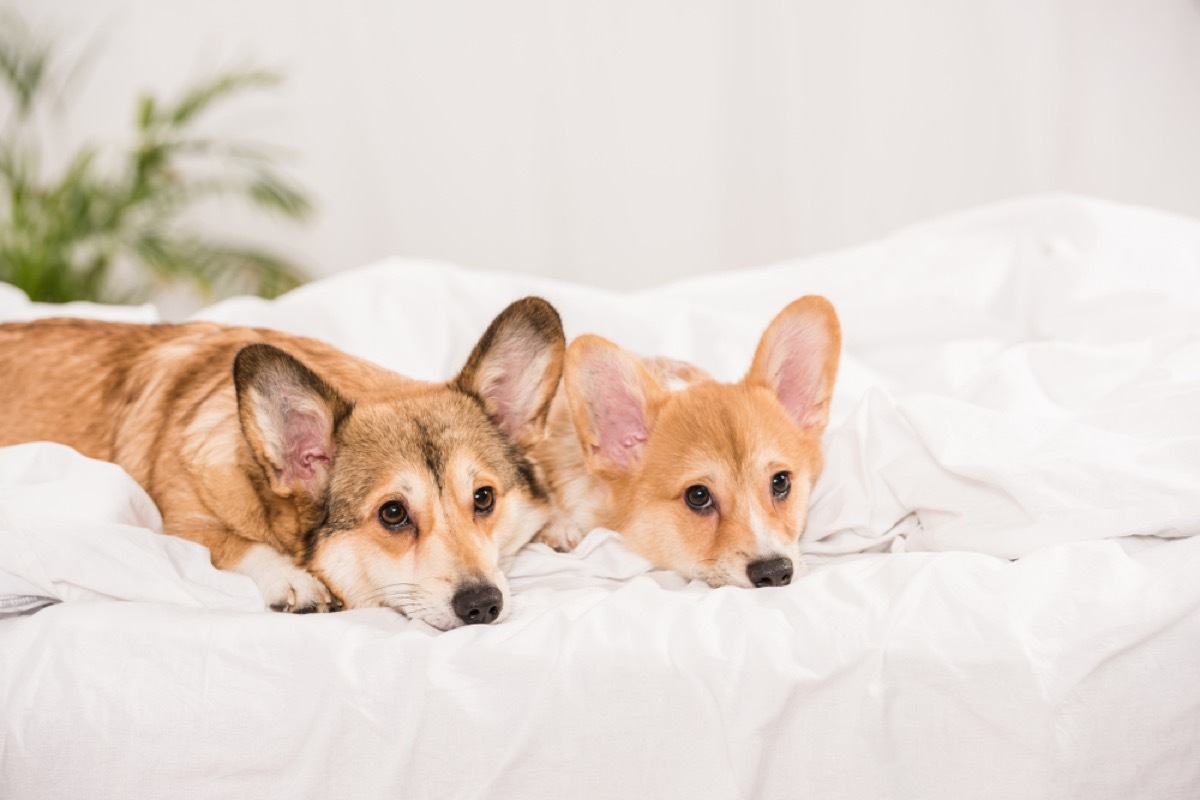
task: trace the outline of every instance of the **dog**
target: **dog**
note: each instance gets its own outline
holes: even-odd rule
[[[573,340],[566,352],[563,384],[552,406],[549,435],[533,451],[556,507],[555,527],[560,539],[574,543],[582,533],[598,526],[616,530],[630,547],[656,565],[715,586],[764,587],[786,585],[806,570],[797,544],[805,528],[810,491],[822,468],[821,436],[826,427],[841,348],[841,329],[834,307],[822,296],[805,296],[785,307],[764,331],[746,376],[735,384],[718,383],[696,366],[664,358],[639,358],[600,336],[586,334]]]
[[[526,452],[541,440],[563,365],[565,340],[558,313],[544,299],[526,298],[509,305],[488,327],[457,376],[444,384],[411,380],[317,341],[267,330],[205,323],[141,325],[62,319],[0,325],[0,446],[43,439],[67,444],[87,456],[118,463],[146,490],[162,512],[164,532],[206,545],[215,566],[249,575],[274,610],[303,613],[369,606],[387,606],[440,629],[503,620],[511,608],[500,560],[523,546],[545,526],[553,509]]]

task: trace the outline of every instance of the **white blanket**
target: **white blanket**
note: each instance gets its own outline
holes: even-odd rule
[[[45,600],[123,600],[166,603],[218,609],[264,610],[262,599],[250,578],[212,569],[207,549],[193,542],[161,534],[161,516],[149,497],[122,469],[113,464],[86,458],[64,445],[43,442],[0,448],[0,593],[8,579],[15,588],[5,594],[11,598],[24,597],[29,606],[43,605]],[[10,600],[10,611],[21,607]]]
[[[572,555],[530,545],[511,564],[516,612],[505,624],[440,633],[381,609],[299,617],[265,613],[248,580],[211,569],[202,548],[157,534],[158,514],[123,472],[55,445],[35,444],[0,451],[0,572],[23,584],[10,595],[68,600],[30,615],[0,618],[0,797],[490,797],[1155,798],[1200,796],[1200,579],[1200,358],[1200,224],[1151,212],[1066,197],[1015,203],[924,225],[867,248],[775,267],[707,278],[630,296],[425,263],[391,262],[305,288],[275,302],[239,298],[205,310],[203,318],[276,327],[318,337],[419,378],[446,378],[456,369],[492,314],[525,292],[546,295],[562,312],[570,334],[594,330],[636,349],[691,359],[727,379],[741,374],[765,321],[795,295],[826,293],[842,315],[846,353],[805,548],[821,562],[808,577],[780,590],[711,589],[650,568],[608,531],[593,531]],[[0,292],[0,318],[30,317],[48,312]]]

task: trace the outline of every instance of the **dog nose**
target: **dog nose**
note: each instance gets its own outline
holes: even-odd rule
[[[788,585],[793,577],[793,563],[788,557],[775,557],[760,560],[750,563],[747,568],[747,574],[752,585],[758,588]]]
[[[459,589],[452,598],[452,606],[457,616],[466,624],[489,624],[497,619],[503,607],[503,597],[498,588],[490,584],[474,584]]]

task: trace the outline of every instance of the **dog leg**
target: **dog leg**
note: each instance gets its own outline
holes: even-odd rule
[[[583,532],[571,519],[568,515],[556,509],[552,515],[550,521],[533,537],[532,541],[545,544],[560,552],[571,552],[583,538]]]
[[[240,560],[227,568],[246,575],[255,581],[266,603],[275,611],[294,613],[328,612],[340,609],[341,605],[334,598],[323,582],[310,573],[294,565],[290,558],[266,544],[254,543],[249,546]]]

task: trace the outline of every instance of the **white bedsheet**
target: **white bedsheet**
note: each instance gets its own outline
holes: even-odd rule
[[[1078,198],[1038,198],[935,221],[854,251],[627,295],[417,262],[390,262],[302,289],[274,303],[241,298],[206,309],[203,318],[276,327],[320,338],[416,377],[445,378],[458,366],[492,314],[523,293],[542,293],[562,311],[569,334],[595,330],[636,349],[688,358],[729,379],[743,372],[763,324],[793,296],[823,292],[839,307],[845,334],[843,369],[805,547],[818,563],[811,575],[782,590],[710,589],[649,568],[608,531],[593,531],[573,555],[526,547],[511,567],[516,613],[505,624],[440,633],[380,609],[301,617],[264,613],[248,580],[211,569],[200,547],[157,535],[158,515],[123,472],[45,443],[0,450],[0,572],[62,603],[27,616],[0,618],[0,797],[448,797],[1197,798],[1200,788],[1200,514],[1200,223]],[[0,293],[0,319],[45,314],[10,293]]]
[[[150,497],[117,465],[86,458],[67,446],[40,442],[0,448],[0,581],[11,580],[16,588],[4,594],[30,598],[29,605],[42,605],[36,599],[59,601],[118,600],[166,603],[216,609],[262,611],[266,608],[253,582],[245,576],[212,569],[207,549],[194,542],[162,534],[161,516]]]

